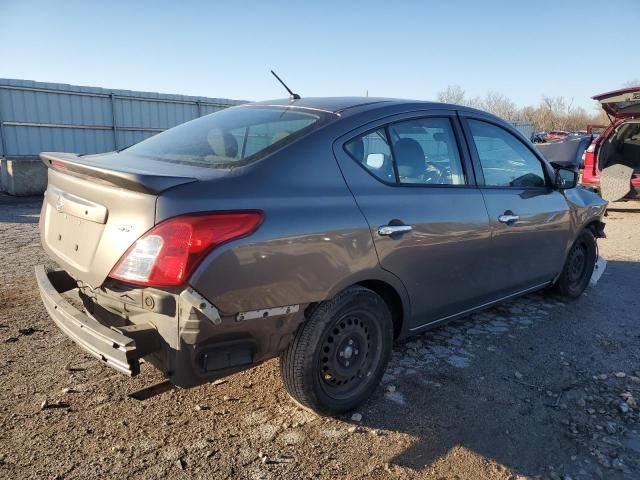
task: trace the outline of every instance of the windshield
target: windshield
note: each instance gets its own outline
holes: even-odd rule
[[[201,166],[228,168],[248,163],[263,157],[315,129],[328,117],[326,113],[296,109],[287,107],[274,107],[245,106],[225,109],[172,128],[126,149],[128,153],[174,163],[184,163]]]

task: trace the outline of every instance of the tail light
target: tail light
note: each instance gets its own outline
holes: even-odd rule
[[[595,141],[591,143],[586,150],[586,152],[591,153],[593,153],[595,151],[596,143]]]
[[[159,223],[137,240],[124,254],[109,274],[111,278],[138,285],[163,287],[183,285],[204,257],[215,248],[226,242],[246,236],[254,232],[262,221],[263,215],[259,212],[235,212],[178,216]]]

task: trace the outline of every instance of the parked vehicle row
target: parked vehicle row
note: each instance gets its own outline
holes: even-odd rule
[[[552,141],[561,141],[570,138],[583,137],[590,136],[593,134],[587,130],[573,131],[569,132],[554,130],[555,131],[545,132],[546,131],[533,132],[530,139],[533,143],[544,143]]]
[[[602,217],[606,203],[592,192],[576,187],[577,171],[550,165],[521,133],[499,118],[471,108],[435,103],[366,98],[326,98],[270,101],[229,108],[175,127],[120,152],[83,156],[61,153],[42,153],[48,172],[48,185],[40,219],[41,240],[46,252],[61,266],[58,270],[35,269],[42,299],[53,321],[77,344],[109,366],[129,375],[138,374],[142,357],[161,370],[174,385],[187,387],[211,381],[279,355],[284,385],[296,403],[325,415],[351,410],[367,398],[378,385],[390,356],[393,340],[518,295],[549,287],[568,298],[577,298],[588,284],[596,259],[596,238],[603,235]]]

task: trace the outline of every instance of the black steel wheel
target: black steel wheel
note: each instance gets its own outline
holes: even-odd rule
[[[281,372],[285,387],[292,398],[302,406],[321,414],[336,414],[351,410],[368,398],[379,383],[390,356],[393,338],[393,328],[390,311],[384,301],[374,292],[362,287],[353,287],[339,294],[335,298],[320,305],[301,326],[292,342],[280,357]]]
[[[588,285],[594,269],[597,257],[597,250],[595,237],[589,230],[583,230],[572,246],[567,256],[563,270],[553,288],[553,291],[568,299],[574,299],[579,297],[584,291]]]

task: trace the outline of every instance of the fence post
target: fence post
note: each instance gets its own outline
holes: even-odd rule
[[[2,110],[0,107],[0,147],[2,151],[0,155],[0,157],[4,156],[5,158],[7,155],[6,145],[5,141],[3,129],[3,125],[4,119],[2,114]]]
[[[0,153],[0,157],[4,156],[5,158],[7,156],[5,141],[4,137],[2,124],[3,124],[2,118],[0,115],[0,145],[2,152]]]
[[[114,150],[118,150],[117,133],[116,115],[115,110],[115,100],[114,95],[112,92],[110,95],[111,106],[112,122],[113,137],[114,145]]]

